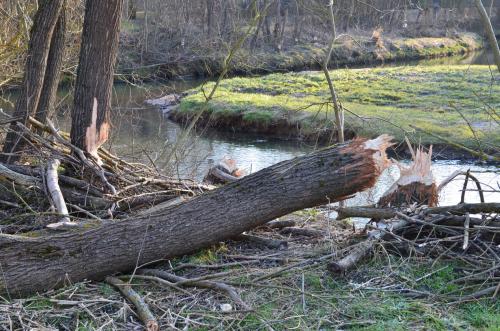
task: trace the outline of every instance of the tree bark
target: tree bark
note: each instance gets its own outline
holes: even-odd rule
[[[72,144],[94,156],[99,146],[107,140],[110,127],[110,113],[114,66],[118,47],[119,27],[123,0],[110,0],[106,1],[92,0],[87,0],[86,5],[82,39],[72,115],[71,138]]]
[[[44,79],[43,88],[43,92],[40,98],[38,106],[34,117],[42,123],[46,123],[46,118],[51,119],[55,111],[55,104],[60,77],[63,61],[66,27],[66,17],[65,8],[63,8],[59,16],[52,38],[50,45],[50,49],[48,57],[47,66]]]
[[[28,118],[37,109],[42,91],[51,41],[52,37],[64,0],[46,0],[41,2],[38,10],[35,16],[29,44],[23,83],[14,111],[13,118],[29,127]],[[20,157],[20,152],[26,144],[19,127],[13,122],[7,135],[3,147],[3,155],[0,155],[0,161],[7,163],[16,162]]]
[[[100,280],[112,273],[128,271],[141,264],[187,254],[230,238],[294,211],[344,199],[373,186],[381,173],[389,164],[384,151],[390,144],[388,135],[368,141],[361,139],[321,150],[309,155],[282,162],[241,179],[224,187],[208,192],[183,203],[167,207],[158,211],[120,221],[105,223],[94,228],[43,237],[27,237],[0,235],[0,261],[2,272],[0,280],[0,294],[17,297],[62,286],[67,282],[77,282],[85,279]]]

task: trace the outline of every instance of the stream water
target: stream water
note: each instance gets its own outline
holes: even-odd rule
[[[188,134],[184,144],[180,148],[177,144],[178,138],[186,132],[177,124],[169,120],[157,109],[145,104],[144,100],[175,92],[180,92],[203,84],[201,80],[187,80],[183,81],[173,81],[166,84],[138,86],[116,85],[114,91],[113,106],[113,135],[109,143],[112,150],[117,154],[130,160],[151,163],[180,177],[199,179],[203,177],[212,161],[216,162],[226,156],[233,158],[240,167],[251,173],[281,161],[293,158],[314,150],[315,146],[293,141],[285,141],[259,136],[236,133],[196,132]],[[492,166],[488,166],[452,161],[438,161],[433,164],[433,172],[438,182],[456,170],[464,170],[471,169],[484,185],[498,188],[500,180],[499,168]],[[399,176],[399,170],[394,165],[383,174],[375,187],[369,191],[359,194],[347,202],[348,205],[357,205],[375,202],[380,196]],[[406,63],[410,65],[463,64],[479,64],[492,63],[487,53],[458,57],[438,59]],[[459,203],[463,181],[454,181],[442,193],[440,199],[441,205]],[[69,110],[64,110],[58,117],[59,126],[64,129],[68,129]],[[13,106],[7,101],[16,97],[4,94],[0,108],[7,110]],[[500,193],[485,193],[486,202],[500,202]],[[466,195],[466,202],[479,202],[477,192],[469,191]],[[177,146],[175,153],[171,151]],[[66,92],[61,91],[61,96]]]

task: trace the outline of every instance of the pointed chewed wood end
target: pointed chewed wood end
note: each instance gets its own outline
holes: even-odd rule
[[[379,201],[379,205],[383,207],[392,206],[400,206],[405,205],[409,206],[414,204],[421,205],[426,205],[434,208],[438,203],[438,191],[435,179],[432,172],[432,145],[427,153],[422,147],[417,148],[415,152],[409,143],[409,148],[412,155],[412,161],[408,167],[398,162],[394,162],[400,170],[400,177],[382,197]]]
[[[90,126],[87,128],[86,133],[85,140],[86,152],[93,156],[99,164],[103,163],[98,155],[98,149],[108,140],[110,128],[110,124],[105,121],[98,126],[97,120],[98,110],[98,103],[97,98],[94,97],[93,107],[92,111],[91,122]]]
[[[386,149],[393,145],[392,141],[393,137],[384,134],[374,139],[369,140],[362,138],[357,138],[344,146],[340,151],[352,160],[348,165],[344,167],[342,171],[348,172],[351,170],[356,169],[358,173],[354,180],[345,183],[345,187],[356,187],[358,192],[360,192],[373,187],[381,174],[386,169],[393,163],[387,158]],[[349,196],[343,197],[348,198]]]

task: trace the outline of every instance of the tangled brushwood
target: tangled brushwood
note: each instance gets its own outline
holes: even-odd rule
[[[470,171],[464,172],[458,171],[452,174],[438,186],[435,182],[431,169],[432,147],[428,153],[419,148],[416,152],[409,146],[414,162],[407,168],[400,165],[401,175],[399,179],[380,199],[376,206],[338,208],[338,220],[353,217],[362,217],[371,219],[366,228],[367,232],[367,239],[353,246],[350,253],[338,260],[331,262],[328,266],[331,273],[338,274],[356,266],[358,262],[371,253],[377,244],[381,244],[388,250],[403,256],[431,257],[436,261],[443,260],[452,260],[461,262],[466,276],[454,281],[467,285],[448,298],[458,301],[467,301],[489,296],[495,298],[500,290],[499,276],[500,275],[500,203],[486,203],[481,183]],[[437,207],[438,194],[446,185],[459,176],[465,176],[460,203],[456,205]],[[464,203],[465,193],[470,180],[475,183],[481,203]]]
[[[17,164],[0,164],[0,222],[1,232],[5,234],[18,234],[28,235],[41,230],[62,230],[73,227],[91,227],[100,223],[125,217],[156,205],[172,201],[178,201],[213,188],[187,180],[180,181],[171,179],[155,169],[142,164],[127,162],[101,147],[98,152],[99,159],[93,158],[71,144],[67,133],[57,130],[50,121],[45,125],[30,117],[29,122],[33,129],[29,129],[21,123],[17,122],[23,133],[23,139],[27,140],[28,150],[23,151],[23,160]]]

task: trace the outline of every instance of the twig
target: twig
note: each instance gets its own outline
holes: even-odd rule
[[[156,319],[150,310],[148,306],[140,296],[133,290],[129,284],[125,283],[118,279],[114,277],[107,277],[106,282],[112,285],[118,289],[126,299],[127,299],[136,307],[139,317],[144,324],[147,331],[159,331],[159,325]]]
[[[223,292],[227,295],[244,309],[247,310],[252,310],[252,308],[244,302],[236,291],[230,286],[224,283],[205,280],[194,281],[193,279],[189,279],[169,273],[165,271],[153,269],[141,269],[136,272],[142,275],[146,275],[158,277],[175,283],[177,286],[177,284],[185,286],[198,287],[211,289]]]

